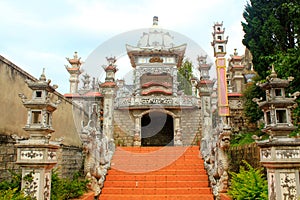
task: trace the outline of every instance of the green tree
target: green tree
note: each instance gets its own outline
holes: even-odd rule
[[[250,0],[245,7],[243,15],[245,20],[242,24],[245,33],[243,41],[243,44],[249,49],[253,56],[253,61],[254,69],[263,80],[270,72],[270,67],[273,63],[279,78],[286,78],[293,75],[295,78],[287,92],[288,93],[300,90],[300,68],[299,70],[300,58],[299,42],[300,32],[300,0]],[[258,88],[252,87],[245,94],[248,99],[246,107],[248,110],[246,111],[247,115],[254,116],[254,120],[257,113],[257,105],[252,105],[256,107],[251,108],[250,100],[257,98],[256,94],[260,93]],[[299,121],[300,112],[299,107],[294,113],[295,118]]]
[[[268,1],[264,0],[250,0],[250,3],[247,3],[243,15],[246,22],[242,22],[243,29],[245,33],[243,43],[251,52],[253,56],[253,60],[254,68],[263,79],[267,76],[268,69],[271,64],[268,59],[270,55],[275,55],[279,52],[288,52],[289,49],[295,49],[299,47],[300,27],[300,0],[272,0]]]
[[[192,69],[193,67],[192,62],[187,59],[185,59],[182,65],[178,71],[178,76],[177,74],[179,84],[178,87],[179,92],[181,90],[187,95],[191,95],[192,93],[192,88],[190,80],[191,80],[192,76]]]
[[[260,120],[263,115],[263,113],[259,107],[258,106],[256,102],[252,101],[253,98],[259,98],[264,96],[264,94],[262,90],[254,83],[250,84],[250,86],[249,84],[243,92],[244,112],[244,114],[251,123],[255,123],[256,121]],[[256,77],[253,78],[253,81],[256,82],[260,79],[257,75]]]

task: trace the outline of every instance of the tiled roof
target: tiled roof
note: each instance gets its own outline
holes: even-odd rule
[[[242,93],[228,93],[228,96],[231,97],[239,97],[243,96]]]
[[[102,97],[103,95],[99,92],[95,91],[91,91],[87,93],[83,96],[88,97]]]
[[[64,97],[69,98],[75,98],[82,97],[78,94],[75,94],[68,93],[64,94]]]
[[[101,87],[115,87],[116,85],[116,83],[114,82],[105,82],[101,84]]]

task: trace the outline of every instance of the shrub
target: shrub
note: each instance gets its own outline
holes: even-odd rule
[[[88,181],[81,177],[79,172],[78,172],[74,174],[72,179],[63,178],[59,178],[57,171],[53,171],[52,174],[51,193],[51,199],[54,200],[65,200],[82,196],[88,189],[87,190],[87,185]]]
[[[20,191],[21,189],[21,181],[22,177],[21,173],[17,173],[11,170],[9,170],[10,173],[12,178],[9,180],[7,180],[0,182],[0,190],[7,190],[11,188],[12,189],[16,188],[16,191]]]
[[[74,174],[72,179],[59,178],[58,173],[53,169],[51,180],[51,200],[65,200],[82,196],[87,190],[87,185],[88,181],[83,178],[78,171]],[[0,182],[0,200],[30,200],[35,199],[29,196],[25,197],[23,192],[21,189],[21,185],[22,175],[11,171],[10,172],[12,175],[12,179],[7,181]],[[31,175],[32,174],[27,175],[23,178],[30,182]]]
[[[244,160],[243,162],[245,166],[240,166],[240,170],[239,173],[231,172],[230,171],[231,179],[231,184],[229,188],[228,193],[233,199],[240,200],[267,200],[268,198],[268,186],[267,181],[264,177],[264,175],[262,172],[263,168],[255,169],[248,163]]]
[[[22,177],[20,173],[17,173],[11,170],[9,172],[11,173],[12,177],[10,180],[5,180],[7,181],[0,182],[0,200],[28,200],[31,198],[29,197],[25,197],[23,192],[21,192],[21,181]]]
[[[0,190],[0,200],[31,200],[31,198],[29,197],[25,197],[24,194],[19,191],[18,192],[18,188],[9,188],[5,190]]]

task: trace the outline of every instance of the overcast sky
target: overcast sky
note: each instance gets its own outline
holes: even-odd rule
[[[223,22],[225,29],[225,36],[229,36],[227,48],[227,53],[232,55],[234,47],[238,49],[239,54],[244,54],[244,48],[242,44],[243,32],[241,25],[243,11],[247,0],[211,0],[207,1],[201,0],[84,0],[53,0],[49,1],[37,0],[0,0],[0,54],[34,76],[39,78],[42,68],[46,68],[46,77],[59,86],[58,91],[63,94],[69,92],[69,75],[64,66],[68,63],[65,57],[72,57],[75,50],[84,61],[97,48],[114,37],[126,32],[138,29],[152,27],[152,16],[158,16],[160,27],[177,32],[192,40],[200,46],[213,61],[213,50],[210,44],[212,40],[212,27],[215,22]],[[115,56],[120,57],[120,55],[113,55],[108,47],[106,56]],[[124,45],[129,42],[124,38]],[[118,65],[123,65],[121,61]]]

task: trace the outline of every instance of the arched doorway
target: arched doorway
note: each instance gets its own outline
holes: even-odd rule
[[[144,146],[173,146],[174,142],[173,143],[174,135],[174,127],[173,118],[172,116],[162,112],[151,112],[142,116],[141,121],[141,145]]]

